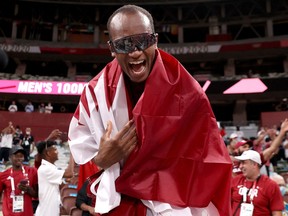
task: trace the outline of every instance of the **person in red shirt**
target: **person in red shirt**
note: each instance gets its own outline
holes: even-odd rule
[[[3,197],[3,203],[2,207],[3,215],[8,216],[33,216],[32,198],[36,198],[38,195],[38,186],[37,169],[33,167],[25,166],[21,163],[24,161],[25,150],[20,146],[16,145],[17,146],[13,146],[10,152],[10,159],[12,163],[12,167],[6,170],[0,174],[0,191]]]
[[[261,161],[259,153],[253,150],[248,150],[243,152],[241,156],[236,156],[235,158],[240,161],[240,167],[242,174],[238,175],[232,179],[231,196],[231,202],[232,212],[233,216],[246,215],[261,216],[265,215],[282,216],[282,211],[284,207],[283,197],[282,196],[278,184],[265,175],[261,175],[260,172]]]
[[[286,135],[288,131],[288,119],[285,119],[282,123],[281,125],[279,134],[275,137],[271,143],[271,145],[259,153],[261,158],[262,164],[263,165],[265,165],[273,156],[273,155],[277,153],[278,149]],[[235,160],[235,156],[240,156],[243,152],[252,148],[254,151],[254,142],[253,144],[251,140],[242,140],[235,145],[235,149],[233,155],[231,158],[233,162],[233,176],[234,176],[241,173],[241,171],[239,165],[239,161]]]

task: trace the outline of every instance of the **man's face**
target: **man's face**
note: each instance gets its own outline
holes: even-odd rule
[[[251,178],[254,174],[256,171],[257,164],[254,162],[250,160],[243,160],[245,161],[240,161],[240,165],[239,168],[240,168],[242,172],[244,177],[249,178]]]
[[[249,150],[250,148],[249,144],[243,144],[243,145],[239,147],[239,154],[241,154],[245,151]]]
[[[118,61],[122,69],[128,76],[133,82],[141,82],[146,80],[150,73],[152,69],[154,61],[155,55],[155,51],[157,47],[157,42],[144,50],[134,49],[136,50],[129,53],[119,53],[113,52],[113,49],[111,50],[112,54]],[[152,34],[151,25],[148,18],[144,15],[140,13],[134,14],[124,14],[120,13],[122,14],[118,14],[112,19],[110,27],[110,39],[112,42],[119,39],[125,37],[144,33],[148,33]]]
[[[23,153],[19,152],[18,152],[15,154],[10,155],[10,159],[13,166],[13,167],[20,168],[22,165],[23,160],[24,162],[24,157]]]
[[[26,128],[26,131],[25,131],[27,135],[30,135],[31,133],[31,129],[30,128]]]
[[[48,153],[50,157],[53,162],[57,161],[58,159],[58,150],[56,146],[54,145],[51,146],[46,149],[47,153],[47,155]]]

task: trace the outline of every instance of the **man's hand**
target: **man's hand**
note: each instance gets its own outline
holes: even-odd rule
[[[280,133],[279,135],[283,135],[284,136],[286,132],[287,134],[288,130],[288,119],[287,118],[282,122],[281,126]]]
[[[48,137],[47,136],[46,141],[50,140],[54,140],[58,138],[62,135],[62,133],[59,129],[55,129],[53,130],[52,130]]]
[[[111,136],[112,128],[112,123],[109,121],[105,132],[101,138],[100,142],[99,151],[97,155],[94,159],[94,161],[98,167],[105,169],[109,168],[109,167],[117,162],[121,161],[122,159],[126,160],[129,155],[135,147],[137,143],[137,138],[136,129],[133,120],[130,120],[124,127],[124,128],[117,133],[114,137],[109,137]]]

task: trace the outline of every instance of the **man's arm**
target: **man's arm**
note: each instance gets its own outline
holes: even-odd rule
[[[89,200],[90,199],[87,195],[86,190],[88,183],[88,181],[86,180],[79,191],[78,191],[76,199],[76,206],[80,209],[84,211],[88,211],[91,215],[96,215],[95,210],[94,212],[94,207],[93,207],[89,205],[88,206]]]
[[[69,161],[68,166],[65,170],[64,175],[63,173],[63,178],[70,178],[74,176],[74,167],[75,163],[73,158],[71,154],[70,153],[70,157]]]
[[[110,167],[112,165],[122,160],[122,159],[126,159],[133,150],[135,147],[137,143],[137,138],[136,129],[133,121],[131,119],[124,127],[122,130],[117,133],[114,137],[110,137],[112,130],[112,123],[109,121],[105,132],[103,136],[101,137],[99,149],[98,153],[94,158],[93,162],[101,169],[106,169]]]
[[[80,209],[84,211],[88,211],[90,214],[91,215],[96,215],[97,214],[94,209],[95,209],[95,208],[84,203],[82,203],[80,207]]]
[[[58,129],[53,129],[55,130],[52,130],[48,137],[44,140],[46,141],[51,140],[54,140],[61,136],[62,132]]]
[[[277,135],[273,141],[272,140],[271,146],[263,151],[263,157],[265,161],[267,161],[272,157],[274,153],[276,153],[279,147],[282,143],[283,140],[286,135],[286,133],[288,130],[288,119],[286,119],[282,122],[280,131],[278,135],[278,137]]]

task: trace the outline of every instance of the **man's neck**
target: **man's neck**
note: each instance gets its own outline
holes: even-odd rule
[[[42,158],[52,164],[56,163],[54,162],[56,161],[53,161],[49,158]]]
[[[12,169],[15,170],[22,170],[22,166],[12,166]]]
[[[256,181],[260,176],[260,172],[250,177],[246,177],[246,180],[251,181]]]

